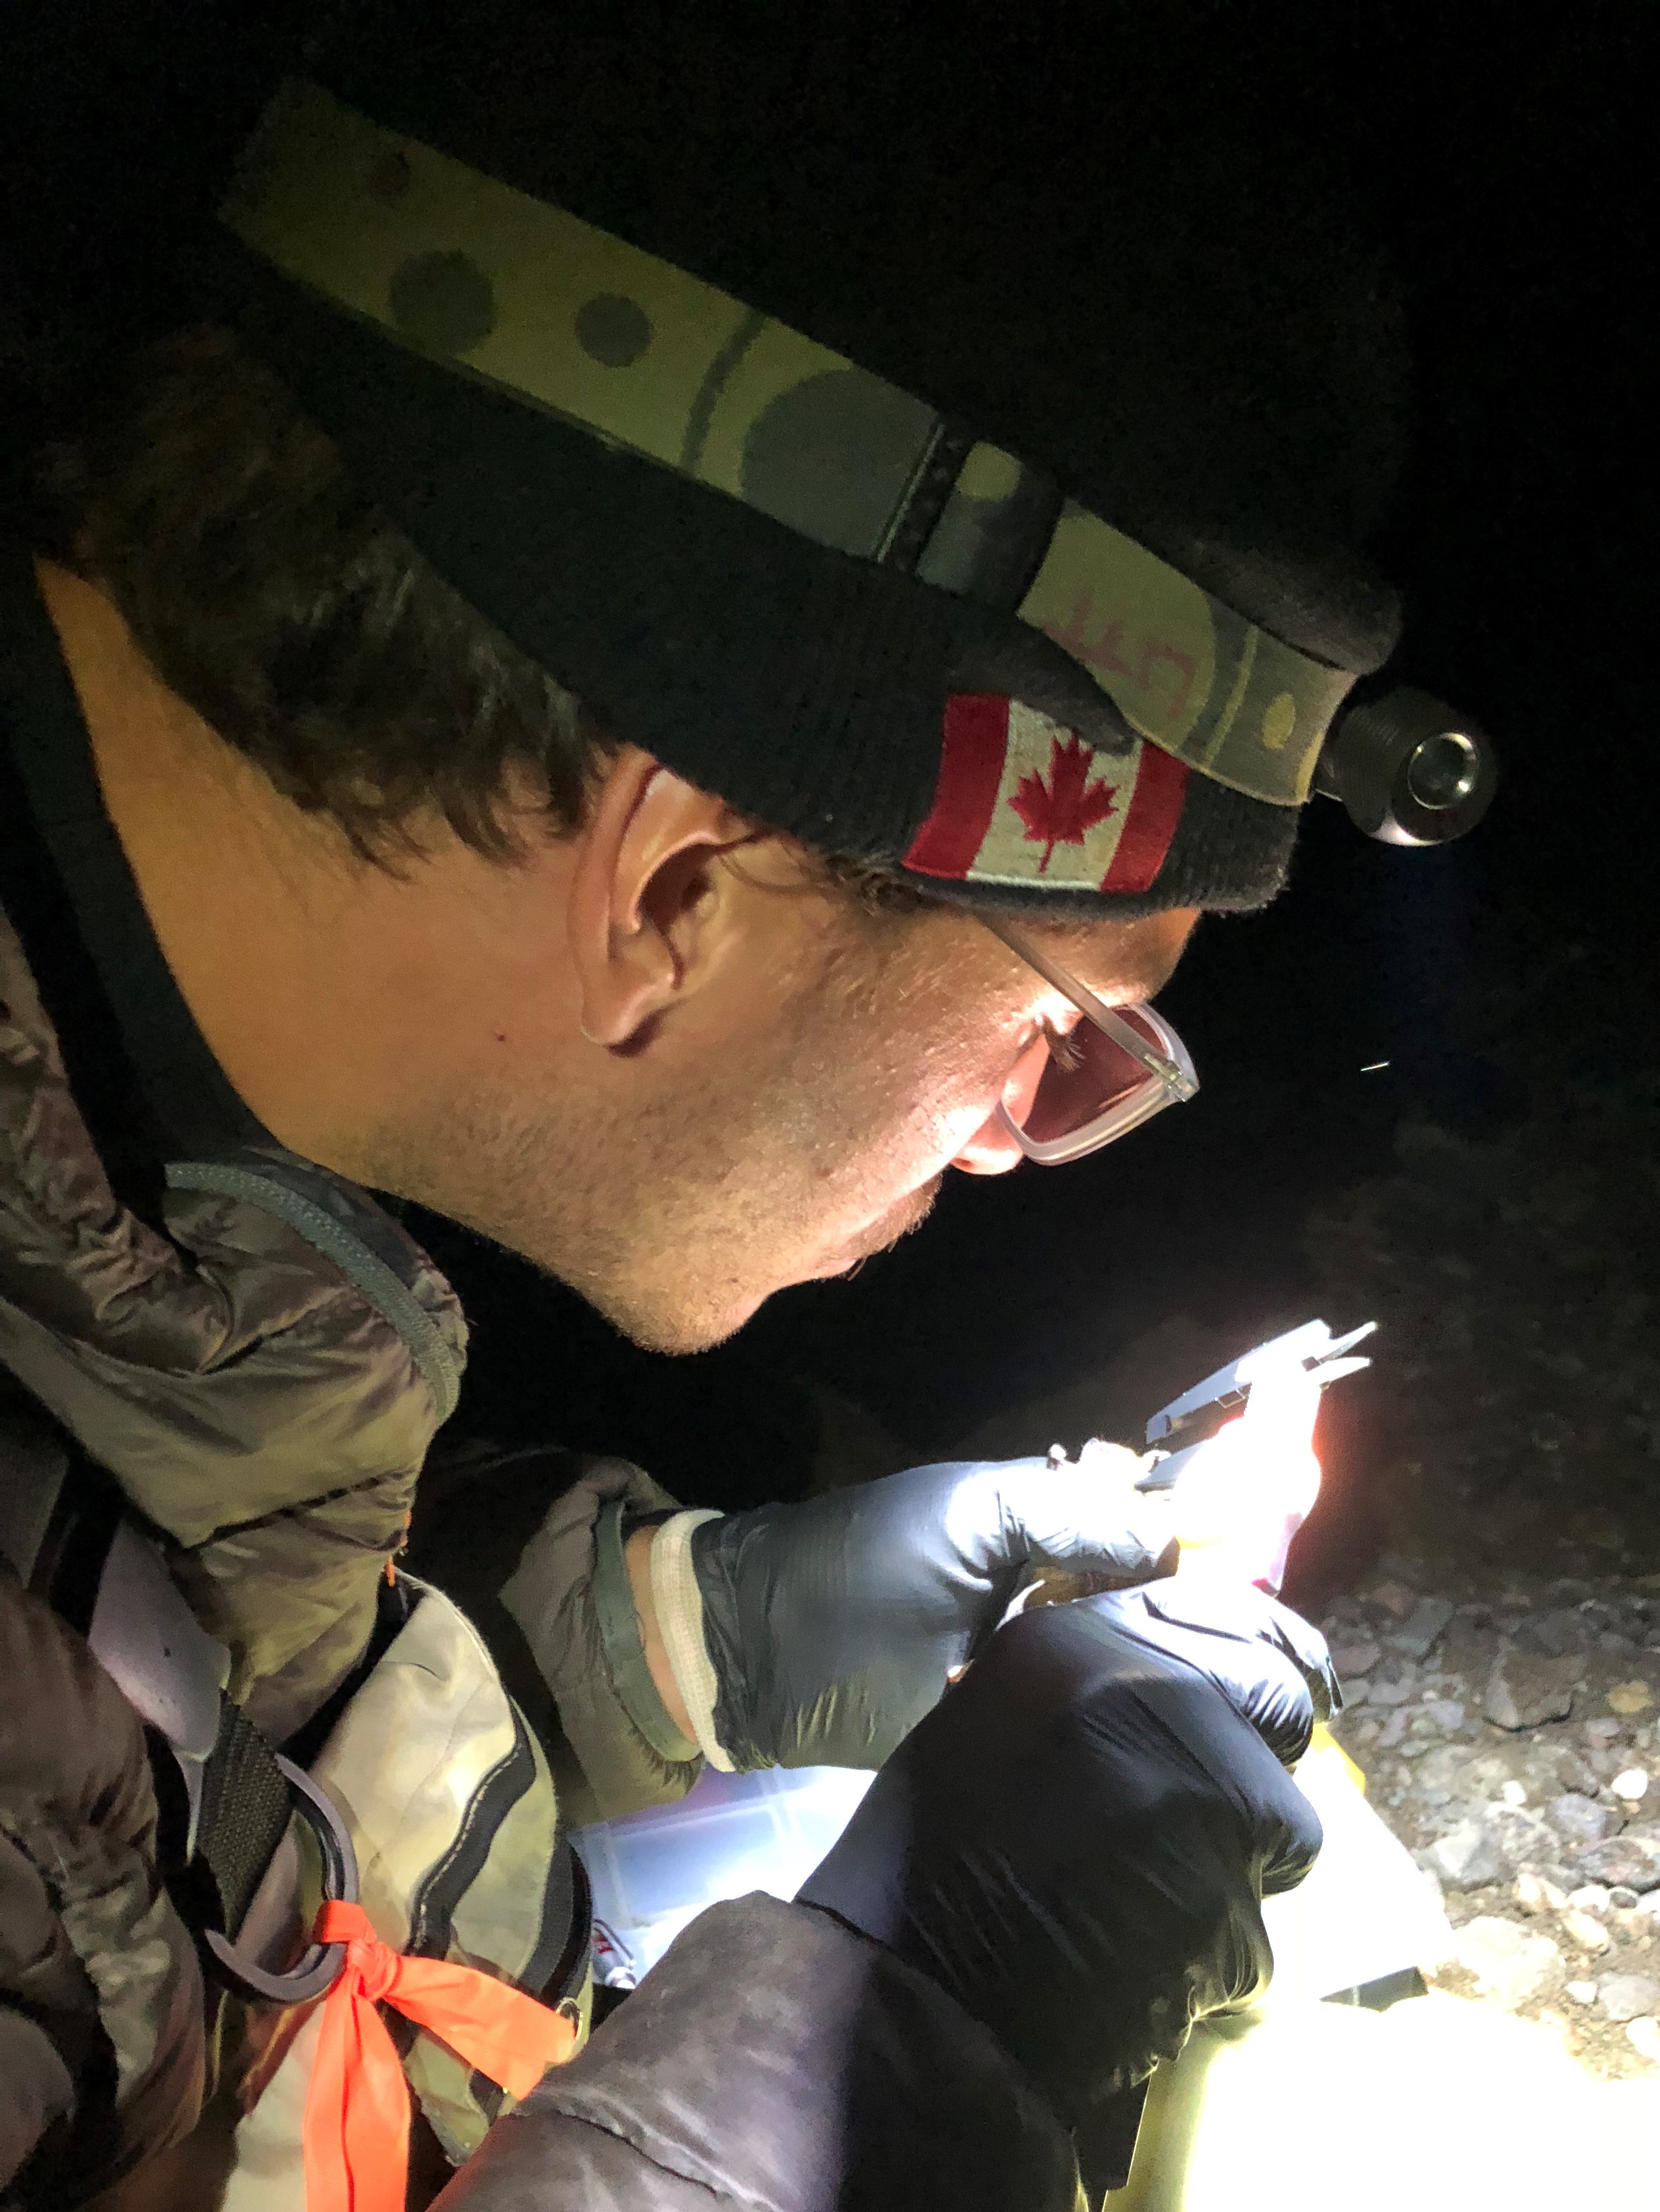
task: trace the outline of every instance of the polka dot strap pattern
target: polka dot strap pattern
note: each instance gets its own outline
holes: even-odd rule
[[[1059,646],[1141,738],[1230,790],[1280,806],[1304,801],[1327,727],[1354,680],[1266,633],[1122,532],[1068,501],[1041,473],[813,340],[631,245],[365,118],[316,86],[294,83],[272,105],[221,216],[243,244],[290,279],[404,344],[780,522],[808,541],[1013,616]]]

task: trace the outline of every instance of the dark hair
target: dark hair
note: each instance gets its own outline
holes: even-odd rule
[[[593,776],[617,747],[574,696],[523,655],[443,580],[377,506],[354,486],[335,445],[306,416],[279,380],[222,330],[202,325],[144,347],[117,372],[79,434],[45,447],[36,472],[36,547],[103,586],[162,680],[301,807],[332,817],[362,856],[387,863],[420,851],[420,817],[435,811],[471,848],[506,860],[521,849],[505,802],[525,772],[556,827],[575,827]]]

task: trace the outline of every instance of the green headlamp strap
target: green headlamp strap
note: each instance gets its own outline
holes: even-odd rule
[[[1008,611],[1054,641],[1105,692],[1135,732],[1209,779],[1254,799],[1290,808],[1304,802],[1329,725],[1355,679],[1274,638],[1110,524],[1060,495],[1040,473],[832,351],[690,274],[351,110],[314,84],[291,82],[267,113],[221,217],[243,244],[290,279],[398,342],[767,515],[816,543]]]

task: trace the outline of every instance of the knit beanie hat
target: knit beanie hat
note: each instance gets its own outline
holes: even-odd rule
[[[430,8],[347,9],[265,112],[193,276],[198,291],[285,381],[440,575],[621,736],[775,828],[954,900],[1069,918],[1261,906],[1280,887],[1323,738],[1353,684],[1394,649],[1397,602],[1362,556],[1398,464],[1400,322],[1371,259],[1324,210],[1335,191],[1217,120],[1229,100],[1182,76],[1194,42],[1173,36],[1164,76],[1129,67],[1146,24],[1130,9],[1092,22],[1069,91],[1067,13],[963,8],[941,31],[854,9],[734,11],[438,0]]]

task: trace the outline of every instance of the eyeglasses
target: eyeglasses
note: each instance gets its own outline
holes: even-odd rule
[[[984,926],[1078,1007],[1085,1019],[1064,1037],[1050,1037],[1047,1063],[1021,1122],[1000,1102],[997,1112],[1027,1157],[1043,1165],[1071,1162],[1127,1133],[1167,1105],[1192,1099],[1199,1086],[1190,1054],[1172,1028],[1148,1005],[1110,1008],[1014,927],[982,915]]]

